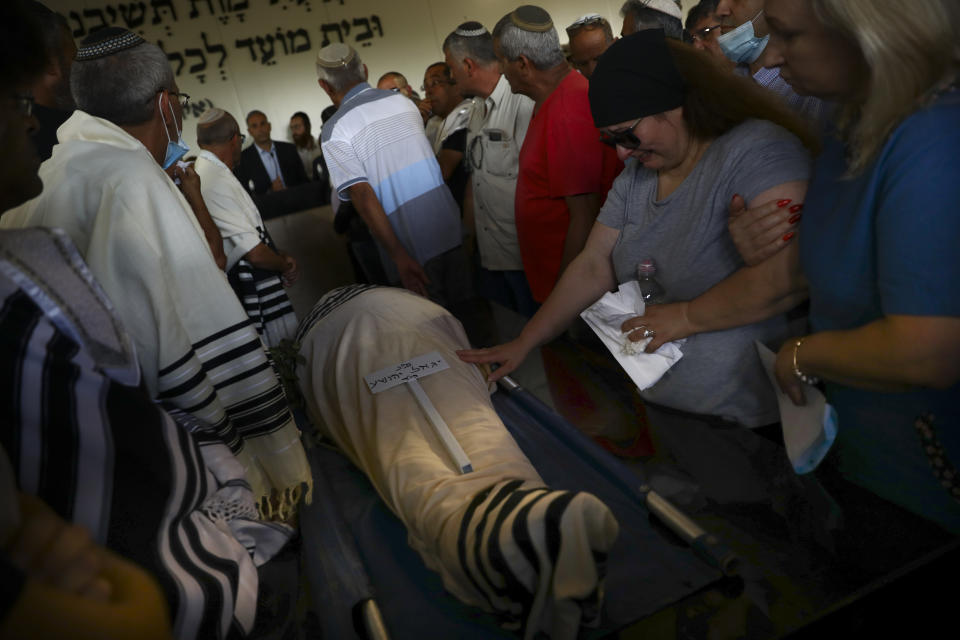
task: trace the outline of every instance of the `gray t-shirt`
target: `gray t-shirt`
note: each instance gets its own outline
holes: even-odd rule
[[[748,202],[765,190],[789,181],[809,179],[812,158],[796,137],[768,121],[750,120],[713,141],[691,173],[672,194],[657,202],[657,174],[632,161],[615,181],[597,221],[621,232],[611,256],[618,283],[635,280],[637,263],[646,258],[653,258],[657,267],[657,279],[665,289],[667,302],[692,300],[742,267],[743,263],[727,231],[728,204],[736,193]],[[724,417],[751,428],[778,421],[776,399],[755,351],[754,339],[777,347],[789,334],[786,318],[781,314],[762,322],[723,331],[695,334],[682,346],[683,358],[656,384],[641,393],[646,400],[685,411]]]

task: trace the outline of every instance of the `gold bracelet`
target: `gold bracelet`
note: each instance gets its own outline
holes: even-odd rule
[[[798,362],[798,351],[805,337],[797,339],[794,347],[793,356],[793,372],[795,376],[804,383],[812,386],[817,384],[821,381],[818,377],[805,374],[800,370]]]

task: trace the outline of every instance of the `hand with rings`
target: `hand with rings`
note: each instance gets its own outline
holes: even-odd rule
[[[621,330],[628,335],[630,341],[635,342],[650,339],[649,343],[644,347],[644,352],[651,353],[667,342],[687,337],[695,332],[690,325],[686,314],[688,302],[651,305],[647,307],[643,316],[637,316],[626,321],[621,326]]]

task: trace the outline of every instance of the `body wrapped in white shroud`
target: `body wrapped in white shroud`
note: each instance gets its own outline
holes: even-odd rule
[[[446,311],[425,299],[400,289],[352,287],[333,291],[322,299],[301,326],[299,337],[305,363],[297,367],[299,383],[314,423],[366,474],[387,505],[406,524],[410,544],[443,579],[445,587],[459,599],[499,615],[505,627],[520,629],[526,638],[543,631],[552,638],[575,638],[580,626],[599,623],[605,558],[617,535],[619,526],[609,509],[590,493],[549,490],[496,414],[480,369],[458,359],[455,350],[469,347],[461,324]],[[420,384],[469,457],[475,471],[461,476],[406,384],[372,395],[363,376],[434,351],[441,353],[450,368],[419,379]]]

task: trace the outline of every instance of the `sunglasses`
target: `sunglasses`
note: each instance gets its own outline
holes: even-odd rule
[[[611,132],[600,131],[600,142],[614,148],[618,146],[631,150],[639,148],[642,143],[633,133],[634,129],[637,127],[644,117],[640,117],[632,124],[626,128],[620,131],[611,133]]]

